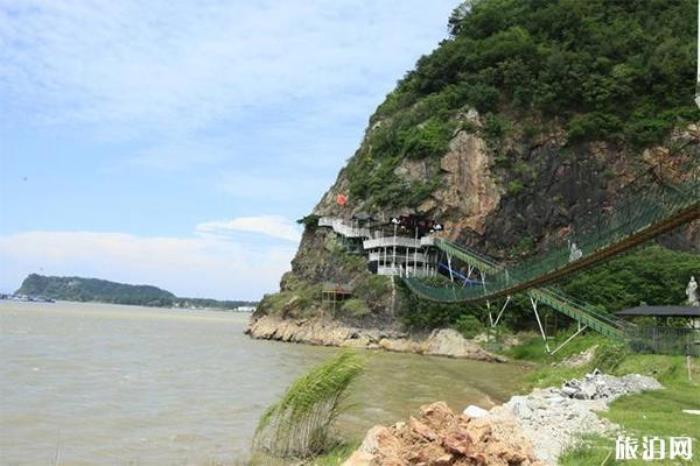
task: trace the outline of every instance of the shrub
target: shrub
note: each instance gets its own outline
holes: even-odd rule
[[[467,99],[479,112],[484,113],[492,111],[495,111],[498,103],[499,95],[498,89],[489,85],[478,83],[469,87],[467,93]]]
[[[370,313],[370,310],[366,303],[361,299],[356,298],[352,298],[345,301],[342,306],[341,309],[343,313],[357,318],[362,317]]]
[[[603,372],[611,373],[618,368],[629,354],[629,350],[624,343],[619,343],[607,341],[604,343],[599,344],[595,351],[593,359],[591,362],[591,368],[596,368]]]
[[[449,142],[451,138],[455,126],[435,118],[431,118],[417,127],[409,128],[402,137],[403,141],[402,153],[410,158],[419,159],[440,156],[447,152]]]
[[[253,443],[253,450],[284,458],[297,457],[305,458],[322,452],[330,446],[330,430],[335,420],[342,411],[341,403],[344,395],[351,382],[362,372],[363,363],[357,354],[350,352],[343,352],[311,370],[294,382],[287,390],[282,399],[268,408],[259,421]]]
[[[588,114],[578,115],[574,117],[570,120],[567,128],[570,142],[577,142],[586,139],[609,139],[620,132],[622,128],[622,123],[618,117],[614,115],[598,112],[593,112]]]
[[[367,302],[375,301],[383,298],[390,290],[391,277],[379,275],[368,275],[355,286],[355,292],[358,296],[362,296]]]
[[[302,218],[297,220],[297,223],[300,224],[304,225],[307,230],[309,230],[313,231],[318,225],[319,216],[314,214],[310,214],[310,215],[305,216]]]
[[[685,287],[691,275],[700,276],[700,255],[674,251],[658,246],[651,246],[620,257],[573,277],[563,287],[564,291],[593,305],[599,305],[611,312],[638,305],[641,300],[651,305],[678,305],[685,301]]]
[[[525,186],[523,182],[520,180],[516,179],[508,182],[507,189],[507,193],[514,196],[520,193],[524,190]]]
[[[510,126],[509,122],[502,117],[492,114],[486,115],[483,131],[485,136],[492,144],[501,140],[506,134]]]
[[[453,325],[453,328],[461,333],[463,337],[469,339],[473,338],[485,330],[483,325],[478,318],[473,315],[469,314],[462,314],[456,321]]]

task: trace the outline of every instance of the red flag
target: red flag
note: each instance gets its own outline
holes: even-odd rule
[[[347,199],[348,199],[346,195],[341,193],[342,194],[338,194],[336,198],[336,203],[341,206],[343,206],[347,203]]]

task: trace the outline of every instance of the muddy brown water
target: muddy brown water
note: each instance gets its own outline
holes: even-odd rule
[[[280,396],[293,379],[338,350],[329,348],[253,340],[242,334],[249,315],[212,311],[191,311],[94,304],[59,303],[45,304],[0,301],[0,465],[127,465],[240,464],[247,456],[257,420],[266,407]],[[471,403],[486,407],[506,400],[522,382],[526,368],[513,364],[498,364],[375,351],[368,353],[367,369],[354,386],[350,401],[353,407],[339,420],[338,427],[344,437],[358,440],[375,423],[392,423],[406,418],[422,404],[444,399],[456,411]]]

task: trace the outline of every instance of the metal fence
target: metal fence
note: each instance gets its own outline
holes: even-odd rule
[[[629,345],[634,352],[643,353],[670,354],[683,355],[700,356],[700,329],[694,328],[684,328],[653,326],[642,326],[627,329]]]

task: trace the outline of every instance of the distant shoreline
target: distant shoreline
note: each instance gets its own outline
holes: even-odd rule
[[[206,298],[179,297],[171,292],[152,285],[137,285],[115,282],[102,279],[71,276],[45,276],[37,274],[30,274],[23,281],[19,289],[9,295],[0,295],[0,298],[30,302],[50,302],[56,300],[72,302],[88,302],[125,305],[131,305],[161,308],[208,309],[237,312],[249,312],[254,310],[258,303],[254,301],[242,300],[222,300]]]
[[[168,309],[190,311],[205,310],[210,311],[249,314],[255,310],[255,306],[240,306],[237,308],[231,308],[211,306],[155,305],[136,303],[111,302],[109,301],[93,300],[78,301],[76,300],[67,300],[48,298],[41,296],[32,296],[9,294],[0,293],[0,302],[41,304],[67,303],[80,304],[102,304],[120,306],[143,307],[158,309]]]

